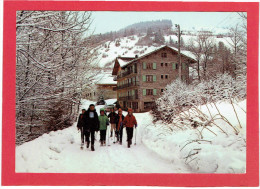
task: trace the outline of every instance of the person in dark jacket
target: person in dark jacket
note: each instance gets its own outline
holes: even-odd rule
[[[130,148],[131,143],[132,145],[133,130],[134,126],[136,129],[137,125],[137,122],[135,116],[133,114],[133,110],[130,108],[128,108],[128,113],[123,122],[123,124],[126,128],[127,134],[128,148]]]
[[[122,109],[120,108],[118,109],[118,113],[115,117],[116,131],[117,142],[118,140],[119,142],[119,144],[122,145],[123,128],[123,124],[124,116],[122,113]]]
[[[82,109],[82,112],[79,116],[77,124],[77,129],[80,130],[81,134],[81,147],[82,149],[85,141],[87,142],[86,130],[84,126],[85,126],[85,121],[84,116],[83,116],[86,111],[85,109]]]
[[[95,108],[94,104],[92,104],[88,107],[90,108],[84,113],[85,121],[85,125],[87,133],[87,149],[89,146],[89,138],[91,135],[91,151],[92,151],[96,150],[94,148],[95,135],[95,131],[98,131],[99,129],[99,122],[98,115]]]
[[[116,132],[116,126],[115,119],[117,114],[115,113],[114,108],[112,108],[110,114],[109,113],[108,118],[110,118],[111,129],[111,133],[110,137],[114,136],[113,135],[113,131]]]

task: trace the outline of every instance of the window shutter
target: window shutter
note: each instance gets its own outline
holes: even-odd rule
[[[143,81],[146,82],[146,75],[143,75]]]
[[[176,63],[172,63],[173,69],[174,71],[176,68]]]
[[[185,63],[182,63],[182,69],[185,70],[186,69],[185,65],[186,67]]]
[[[157,95],[157,89],[153,89],[153,95]]]
[[[157,65],[156,63],[153,63],[153,69],[156,69]]]
[[[146,69],[146,64],[147,63],[143,62],[143,69]]]
[[[132,96],[136,95],[135,94],[135,91],[133,89],[132,91]]]
[[[156,75],[153,75],[153,81],[156,82]]]
[[[146,96],[146,89],[143,89],[143,96]]]

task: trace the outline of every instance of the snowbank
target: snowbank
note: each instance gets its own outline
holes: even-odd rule
[[[181,165],[182,161],[191,168],[192,172],[203,173],[245,173],[246,169],[246,113],[243,111],[246,110],[246,100],[245,100],[235,105],[235,109],[239,117],[239,123],[236,117],[235,113],[231,104],[226,102],[217,103],[217,106],[223,116],[240,131],[236,136],[233,128],[227,123],[220,119],[216,121],[216,124],[220,126],[222,130],[215,126],[209,128],[209,130],[202,127],[199,127],[195,129],[191,127],[178,128],[173,125],[160,122],[153,124],[152,121],[152,117],[149,113],[150,119],[146,119],[146,126],[141,128],[142,137],[142,142],[146,147],[160,155],[163,158],[171,161],[175,164]],[[213,117],[219,112],[213,105],[208,105],[208,109],[205,105],[198,108],[205,114]],[[209,113],[210,110],[211,115]]]

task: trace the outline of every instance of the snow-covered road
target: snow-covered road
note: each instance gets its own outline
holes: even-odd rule
[[[127,148],[126,139],[126,133],[124,128],[123,139],[123,145],[119,145],[118,143],[113,144],[113,138],[110,138],[110,146],[105,146],[101,147],[99,143],[99,132],[95,144],[95,151],[93,152],[85,146],[83,150],[80,149],[80,134],[76,128],[76,124],[66,129],[46,134],[32,141],[26,143],[20,146],[16,147],[16,172],[42,172],[51,173],[55,172],[60,173],[186,173],[191,171],[184,165],[180,165],[162,158],[147,148],[141,143],[142,131],[141,127],[145,127],[150,122],[149,117],[145,117],[143,113],[135,114],[138,123],[137,138],[137,145],[133,145],[135,140],[133,137],[133,144],[131,148]],[[86,101],[82,104],[82,108],[87,108],[90,102]],[[96,108],[99,114],[99,109],[103,106],[97,106]]]
[[[221,125],[225,132],[224,134],[218,127],[210,127],[210,131],[201,128],[195,129],[180,129],[170,124],[166,126],[164,122],[159,121],[154,124],[152,114],[148,112],[144,113],[134,113],[138,123],[136,139],[137,145],[134,145],[135,141],[135,136],[133,139],[133,145],[127,149],[125,128],[123,135],[123,146],[113,142],[113,138],[110,138],[110,146],[105,146],[101,147],[99,143],[99,133],[97,134],[94,153],[85,147],[82,151],[80,148],[80,134],[77,130],[75,123],[67,129],[55,131],[45,134],[34,140],[16,147],[16,172],[49,173],[192,173],[245,173],[246,167],[246,114],[244,110],[246,109],[246,101],[244,100],[235,105],[242,127],[240,129],[234,113],[233,106],[227,102],[219,102],[217,105],[223,115],[239,130],[239,134],[235,134],[232,128],[222,120],[218,120],[217,124]],[[87,109],[91,101],[83,100],[81,108]],[[218,112],[214,107],[209,105],[212,116],[216,115]],[[209,110],[204,105],[199,108],[207,115]],[[203,132],[203,140],[197,142],[199,134]],[[103,106],[95,106],[98,113]],[[113,103],[116,99],[110,99],[107,104]],[[199,150],[198,154],[193,152]],[[191,153],[195,156],[190,157]]]

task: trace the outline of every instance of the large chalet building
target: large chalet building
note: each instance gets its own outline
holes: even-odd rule
[[[117,88],[116,86],[117,95],[117,99],[120,105],[123,109],[130,108],[134,109],[135,112],[140,112],[149,111],[155,104],[155,99],[159,97],[164,90],[167,84],[171,83],[175,79],[179,77],[178,52],[176,49],[168,46],[163,46],[149,53],[143,55],[139,57],[116,57],[112,74],[117,82]],[[189,84],[189,68],[190,64],[197,62],[191,57],[181,53],[182,70],[181,71],[181,79]]]

